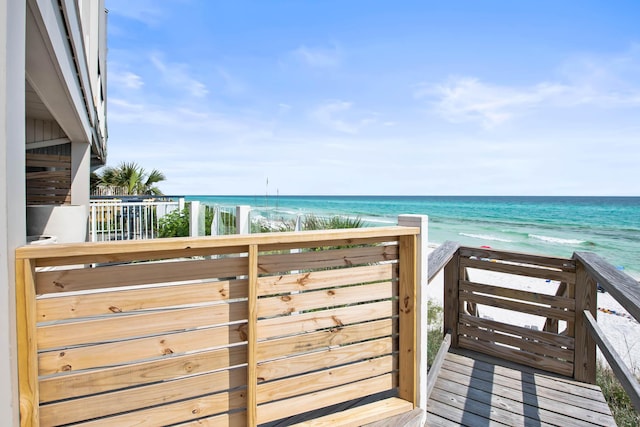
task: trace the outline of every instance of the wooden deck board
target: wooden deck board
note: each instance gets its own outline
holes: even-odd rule
[[[457,352],[448,353],[440,371],[433,391],[428,402],[427,419],[427,426],[467,425],[472,426],[585,426],[615,426],[615,422],[600,390],[595,386],[578,382],[568,378],[512,363],[505,364],[500,360],[469,351]]]

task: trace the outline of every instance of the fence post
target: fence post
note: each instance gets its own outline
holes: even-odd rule
[[[96,212],[97,207],[96,204],[90,203],[89,206],[90,206],[91,214],[91,239],[92,243],[97,241],[97,237]]]
[[[249,218],[250,210],[250,206],[246,205],[241,205],[236,207],[236,230],[237,234],[250,234],[250,222]]]
[[[416,227],[420,228],[420,233],[417,237],[416,248],[416,275],[417,279],[416,294],[416,340],[416,344],[417,352],[416,356],[417,372],[416,379],[417,397],[416,406],[426,411],[427,407],[427,360],[428,304],[427,286],[428,282],[428,216],[424,215],[399,215],[398,220],[398,226]]]
[[[451,340],[450,347],[454,348],[458,348],[458,332],[459,310],[459,298],[460,262],[459,250],[457,250],[453,257],[444,267],[444,305],[443,303],[444,314],[443,319],[444,323],[443,330],[444,334],[451,333]]]
[[[586,325],[586,320],[582,311],[588,310],[595,319],[596,316],[597,300],[597,285],[595,280],[587,271],[581,261],[576,261],[575,307],[575,324],[574,322],[575,342],[574,379],[584,382],[595,384],[596,378],[596,344]]]
[[[211,236],[215,236],[219,234],[220,214],[220,210],[219,206],[212,206],[211,208],[213,209],[212,222],[210,228],[210,234]]]
[[[190,209],[189,228],[190,231],[189,236],[192,237],[196,237],[200,234],[198,232],[199,230],[199,220],[200,214],[199,216],[200,201],[192,201],[190,205]]]

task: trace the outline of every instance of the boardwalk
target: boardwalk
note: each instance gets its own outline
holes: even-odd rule
[[[428,401],[427,422],[428,426],[516,426],[615,426],[615,422],[599,387],[594,385],[579,382],[568,378],[483,355],[479,353],[452,349],[447,355],[438,374],[437,381]]]

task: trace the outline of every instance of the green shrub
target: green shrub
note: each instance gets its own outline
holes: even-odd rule
[[[164,216],[159,220],[158,231],[158,237],[162,238],[171,237],[185,237],[189,235],[189,209],[185,207],[182,211],[176,210]]]

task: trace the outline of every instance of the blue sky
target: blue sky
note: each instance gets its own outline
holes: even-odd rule
[[[166,194],[370,194],[439,195],[640,195],[640,1],[526,1],[456,0],[448,1],[272,0],[106,0],[109,16],[108,45],[108,165],[130,160],[163,171],[168,179],[160,186]]]

